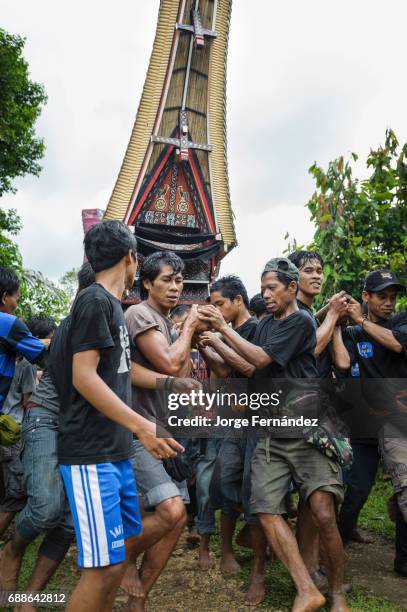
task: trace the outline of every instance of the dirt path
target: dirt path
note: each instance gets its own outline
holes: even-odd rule
[[[150,597],[149,612],[231,612],[246,612],[250,609],[242,605],[242,595],[246,580],[242,576],[224,579],[219,571],[217,562],[215,568],[206,573],[200,572],[197,568],[197,549],[189,549],[183,537],[179,544],[165,571],[157,583]],[[394,545],[383,538],[376,537],[375,542],[369,545],[351,544],[346,551],[347,576],[353,584],[364,589],[371,594],[388,600],[407,610],[407,580],[396,576],[393,571]],[[119,595],[114,609],[118,611],[123,609],[126,597]],[[275,612],[280,612],[290,609],[286,606],[274,608],[267,604],[262,608]],[[362,607],[368,612],[370,607]]]
[[[149,612],[218,612],[227,612],[248,611],[248,608],[241,604],[244,579],[240,577],[224,579],[218,568],[218,560],[216,560],[216,567],[208,572],[202,572],[198,570],[197,562],[198,558],[198,550],[189,548],[184,538],[182,538],[163,573],[154,588],[150,598],[149,607]],[[114,609],[120,611],[127,598],[120,595],[116,599],[117,605]]]
[[[398,604],[407,610],[407,578],[398,577],[393,571],[394,553],[394,544],[383,538],[376,536],[374,543],[366,545],[352,543],[346,550],[347,562],[346,564],[349,568],[347,572],[353,583],[365,589],[370,593],[378,597],[382,597]]]

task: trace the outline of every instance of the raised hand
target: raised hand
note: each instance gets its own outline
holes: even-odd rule
[[[200,321],[199,317],[198,308],[196,304],[192,305],[189,311],[187,318],[185,319],[184,326],[188,327],[196,328]]]
[[[329,301],[329,311],[336,315],[338,319],[347,314],[348,297],[345,291],[341,291],[334,295]]]
[[[361,324],[363,321],[363,310],[362,306],[358,301],[353,298],[351,298],[348,303],[347,306],[347,313],[356,324]]]
[[[219,309],[218,309],[211,305],[206,306],[202,306],[199,308],[198,315],[200,320],[210,324],[210,325],[215,331],[220,331],[227,325]]]

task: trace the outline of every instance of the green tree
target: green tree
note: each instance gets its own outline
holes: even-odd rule
[[[362,181],[354,177],[352,165],[358,158],[354,152],[346,162],[343,157],[330,162],[326,171],[314,163],[309,170],[316,183],[316,190],[306,205],[311,213],[311,219],[316,227],[313,241],[307,248],[318,251],[324,260],[325,281],[320,303],[342,288],[355,297],[360,297],[363,279],[369,271],[381,268],[392,268],[405,283],[407,279],[406,256],[407,244],[407,143],[401,149],[393,130],[387,130],[384,146],[371,150],[367,160],[368,178]],[[301,248],[294,242],[294,248]],[[404,303],[401,298],[399,308]]]
[[[0,265],[12,268],[21,273],[22,271],[22,258],[18,247],[13,240],[12,237],[17,236],[22,227],[20,218],[15,210],[4,211],[4,210],[0,208]]]
[[[22,37],[10,34],[0,28],[0,197],[6,192],[16,192],[12,182],[16,177],[32,174],[38,176],[41,168],[38,162],[44,155],[44,143],[42,139],[36,137],[34,125],[47,99],[43,86],[30,80],[28,65],[22,54],[25,41]]]
[[[13,240],[18,234],[22,227],[21,219],[15,210],[5,211],[0,208],[0,265],[14,269],[21,280],[20,291],[21,296],[18,309],[18,315],[25,319],[35,314],[42,313],[59,320],[68,312],[71,301],[71,295],[63,283],[57,284],[47,279],[39,272],[24,269],[21,254],[17,245]]]
[[[79,269],[78,268],[74,268],[63,275],[59,281],[59,283],[71,302],[72,302],[77,292],[78,288],[78,281],[77,277]]]
[[[21,296],[18,308],[18,313],[22,318],[27,319],[31,316],[41,313],[50,316],[59,322],[63,317],[67,315],[71,301],[70,297],[60,285],[51,281],[43,276],[41,272],[30,270],[24,270],[23,276],[20,276],[22,282],[20,290]]]
[[[16,189],[13,183],[14,179],[29,174],[38,176],[41,170],[40,161],[44,153],[44,141],[36,137],[35,124],[47,99],[43,86],[30,80],[28,63],[22,55],[25,39],[0,29],[0,197],[6,193],[14,193]],[[15,239],[22,227],[21,219],[15,210],[6,211],[0,208],[0,265],[12,268],[18,273],[21,281],[21,297],[18,310],[20,316],[27,318],[40,312],[60,319],[68,311],[70,298],[63,288],[47,279],[39,272],[24,269],[21,254]]]

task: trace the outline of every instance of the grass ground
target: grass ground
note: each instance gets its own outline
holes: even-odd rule
[[[361,527],[381,536],[394,540],[395,536],[395,524],[389,518],[387,510],[387,500],[392,494],[391,480],[384,480],[382,470],[380,470],[378,476],[374,489],[361,513],[359,523]]]

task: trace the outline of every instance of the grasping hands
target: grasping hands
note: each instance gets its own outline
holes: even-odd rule
[[[329,312],[330,312],[336,315],[338,319],[347,314],[348,297],[345,291],[341,291],[333,296],[329,301]]]
[[[363,321],[363,310],[362,306],[358,301],[353,298],[351,298],[348,303],[347,306],[347,313],[352,319],[356,324],[361,324]]]
[[[209,324],[211,328],[217,331],[222,331],[223,328],[227,326],[227,324],[224,319],[219,309],[211,305],[203,306],[199,307],[198,315],[200,320]]]

